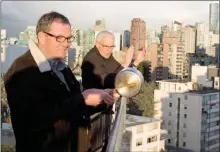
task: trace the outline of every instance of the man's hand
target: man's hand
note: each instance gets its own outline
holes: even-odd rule
[[[119,98],[120,96],[115,89],[106,89],[103,91],[105,91],[111,95],[112,96],[113,96],[115,103]]]
[[[147,48],[144,48],[140,50],[134,52],[134,58],[133,56],[134,61],[134,65],[137,66],[144,60],[145,60],[147,56],[148,50]]]
[[[126,52],[123,63],[122,62],[122,66],[125,68],[128,67],[132,60],[134,53],[134,48],[132,45]]]
[[[112,105],[114,104],[114,100],[112,96],[107,92],[103,90],[99,89],[88,89],[82,92],[83,97],[84,95],[86,105],[91,106],[96,106],[103,102],[107,104],[108,105]]]

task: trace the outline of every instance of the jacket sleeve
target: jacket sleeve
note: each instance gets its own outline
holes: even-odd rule
[[[50,93],[46,87],[38,85],[34,82],[30,84],[30,79],[28,82],[27,80],[29,76],[24,77],[24,75],[19,75],[19,74],[12,77],[7,81],[5,83],[6,92],[8,101],[12,116],[15,124],[24,123],[26,119],[28,128],[35,130],[43,130],[52,127],[55,121],[62,119],[67,120],[73,121],[77,121],[81,118],[83,114],[82,112],[85,107],[85,102],[84,97],[80,94],[74,94],[70,97],[63,99],[63,101],[59,101],[55,98],[51,98]]]

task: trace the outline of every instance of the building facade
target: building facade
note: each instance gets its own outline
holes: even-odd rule
[[[220,123],[219,106],[219,90],[213,88],[213,84],[211,80],[207,80],[207,67],[203,66],[193,66],[192,81],[178,80],[170,80],[158,81],[159,85],[159,89],[156,89],[154,93],[154,98],[156,103],[155,110],[157,110],[157,115],[156,113],[155,118],[162,119],[163,121],[160,128],[167,130],[168,133],[166,143],[167,146],[178,151],[178,148],[183,149],[186,151],[216,152],[219,151],[219,127]]]
[[[140,49],[145,48],[146,36],[146,25],[144,21],[139,18],[134,18],[131,22],[131,31],[130,40],[130,44],[134,46],[136,52],[137,51]]]
[[[219,3],[211,3],[209,6],[209,30],[214,32],[215,34],[219,34]]]
[[[129,138],[128,143],[129,146],[125,147],[124,147],[123,151],[137,151],[142,152],[147,151],[151,152],[160,151],[165,149],[165,144],[164,146],[165,140],[166,139],[161,136],[160,123],[161,121],[157,119],[139,116],[126,114],[126,134],[127,134],[131,135],[126,138]]]

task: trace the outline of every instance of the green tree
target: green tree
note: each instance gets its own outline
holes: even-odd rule
[[[153,117],[155,113],[154,106],[155,102],[154,104],[154,90],[158,88],[157,87],[155,83],[151,82],[150,83],[144,82],[140,91],[139,94],[138,94],[134,97],[131,99],[138,105],[139,109],[139,110],[143,111],[142,116],[149,117]]]
[[[144,80],[148,82],[150,81],[150,62],[148,61],[144,61],[140,63],[137,68],[142,74],[144,76]]]
[[[11,123],[10,115],[7,110],[8,110],[7,96],[6,93],[3,79],[2,78],[1,76],[1,121],[2,119],[1,123]]]

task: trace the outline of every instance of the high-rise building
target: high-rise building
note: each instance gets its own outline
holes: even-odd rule
[[[6,29],[1,29],[1,45],[4,45],[6,42]]]
[[[101,31],[105,30],[105,20],[103,19],[101,20],[96,20],[94,27],[93,25],[93,30],[97,31]]]
[[[155,109],[157,113],[154,117],[158,119],[162,119],[161,129],[167,130],[168,134],[167,135],[166,145],[169,152],[170,147],[176,151],[181,151],[180,149],[184,149],[183,151],[202,151],[219,152],[219,128],[220,124],[219,117],[219,90],[213,88],[213,82],[207,79],[207,67],[203,66],[193,66],[192,75],[192,81],[180,80],[168,80],[158,81],[159,85],[159,89],[154,90]]]
[[[122,37],[122,47],[125,48],[129,48],[130,46],[130,31],[126,30],[124,32],[123,30]]]
[[[29,39],[31,39],[35,41],[35,42],[39,41],[37,39],[36,30],[36,26],[27,26],[24,32],[24,36],[23,37],[25,42],[27,43]]]
[[[209,25],[205,23],[197,23],[196,26],[196,48],[197,46],[196,50],[196,52],[198,48],[203,48],[205,49],[209,46],[211,46],[217,43],[218,45],[219,41],[219,34],[214,34],[212,30],[210,33],[209,29]]]
[[[168,44],[162,44],[152,43],[149,50],[149,54],[147,58],[147,59],[150,63],[151,69],[151,81],[161,80],[168,79],[168,53],[169,49],[168,48]]]
[[[192,66],[197,64],[205,66],[217,66],[218,68],[218,57],[216,56],[212,57],[214,56],[210,56],[206,54],[200,53],[202,54],[188,53],[186,56],[185,60],[185,64],[186,70],[187,70],[189,74],[192,73]],[[191,79],[191,75],[189,75],[188,74],[188,78]]]
[[[131,31],[130,40],[130,44],[134,46],[135,50],[136,51],[141,50],[139,49],[145,48],[146,34],[146,26],[144,21],[139,18],[134,18],[131,22]]]
[[[115,38],[115,43],[114,41],[115,45],[115,49],[114,47],[113,51],[120,51],[121,49],[120,50],[121,42],[121,33],[119,32],[111,32],[113,33]]]
[[[195,49],[196,41],[195,43],[196,37],[196,29],[192,26],[188,25],[184,27],[185,35],[185,54],[190,53],[195,53]]]
[[[160,43],[160,39],[159,38],[156,30],[154,29],[147,29],[146,32],[146,47],[149,48],[150,47],[152,43],[156,43],[159,44]]]
[[[209,6],[209,30],[214,32],[214,34],[219,34],[219,4],[217,3],[211,3]]]

